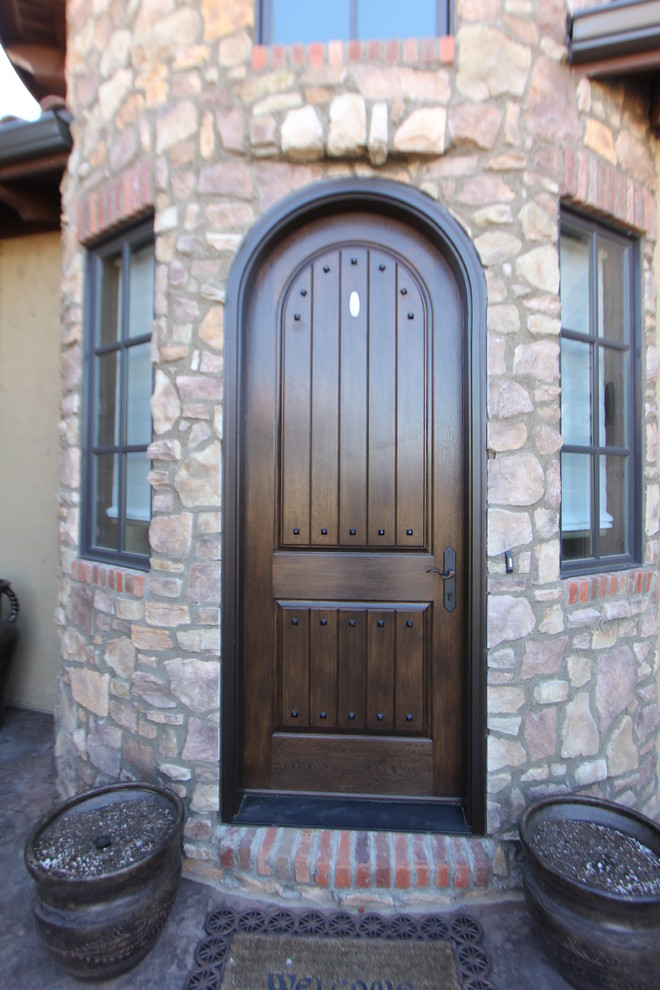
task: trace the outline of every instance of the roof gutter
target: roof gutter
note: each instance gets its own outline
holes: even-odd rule
[[[641,56],[660,49],[660,0],[611,0],[613,1],[577,11],[568,19],[569,64],[578,65],[633,56]]]
[[[39,119],[33,122],[21,120],[10,120],[0,124],[0,166],[64,152],[70,151],[73,141],[70,130],[71,115],[66,110],[51,110],[43,113]]]

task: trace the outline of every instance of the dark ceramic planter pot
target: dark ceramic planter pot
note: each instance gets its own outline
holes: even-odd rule
[[[184,810],[181,800],[172,791],[152,785],[127,783],[100,788],[72,798],[41,818],[34,826],[25,845],[25,864],[35,882],[32,905],[38,935],[64,970],[76,978],[87,980],[107,980],[128,970],[145,957],[156,942],[174,903],[181,875]]]
[[[525,858],[523,881],[526,901],[539,936],[550,959],[567,982],[582,990],[656,990],[660,985],[660,872],[657,859],[660,855],[660,826],[644,816],[619,805],[595,799],[558,797],[544,799],[528,807],[521,819],[520,832]],[[650,869],[646,873],[645,892],[633,890],[635,867],[631,851],[630,837],[652,852]],[[609,861],[620,875],[628,874],[629,880],[616,882],[589,881],[590,872],[607,872]],[[581,840],[575,842],[569,837],[581,829]],[[586,831],[582,824],[573,829],[570,823],[588,823]],[[576,861],[581,865],[577,871],[572,868]]]
[[[18,628],[16,621],[19,610],[18,598],[13,591],[9,581],[5,579],[0,579],[0,718],[4,709],[7,688],[11,667],[12,658],[18,637]],[[3,614],[3,607],[7,604],[6,614]]]

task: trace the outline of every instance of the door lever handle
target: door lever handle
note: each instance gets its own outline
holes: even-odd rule
[[[449,580],[455,578],[455,571],[450,569],[443,571],[436,567],[432,567],[425,572],[428,573],[435,573],[439,575],[444,579]]]
[[[443,569],[432,567],[427,570],[427,573],[434,573],[439,575],[444,579],[443,598],[443,602],[445,609],[449,612],[453,612],[456,607],[456,553],[453,547],[449,546],[444,550],[443,557]]]

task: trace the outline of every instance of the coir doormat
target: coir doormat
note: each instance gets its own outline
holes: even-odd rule
[[[196,967],[187,979],[184,990],[497,990],[488,978],[491,962],[480,944],[483,932],[476,920],[462,914],[449,918],[433,915],[424,916],[333,913],[257,909],[239,910],[223,905],[210,912],[205,924],[207,934],[194,951]]]

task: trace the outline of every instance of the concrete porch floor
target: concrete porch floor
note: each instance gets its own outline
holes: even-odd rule
[[[33,821],[60,801],[55,786],[52,717],[9,707],[0,726],[0,861],[1,879],[0,914],[0,985],[7,990],[73,990],[83,985],[58,969],[36,936],[30,904],[32,882],[23,863],[23,845]],[[569,990],[569,985],[552,969],[530,927],[530,920],[521,895],[467,901],[447,913],[462,909],[480,922],[484,930],[483,946],[493,962],[489,980],[500,990]],[[154,949],[137,967],[115,980],[91,984],[104,990],[183,990],[186,976],[194,967],[193,953],[202,934],[205,917],[224,897],[240,903],[235,892],[197,882],[184,876],[173,911]],[[439,904],[438,913],[447,910]]]

